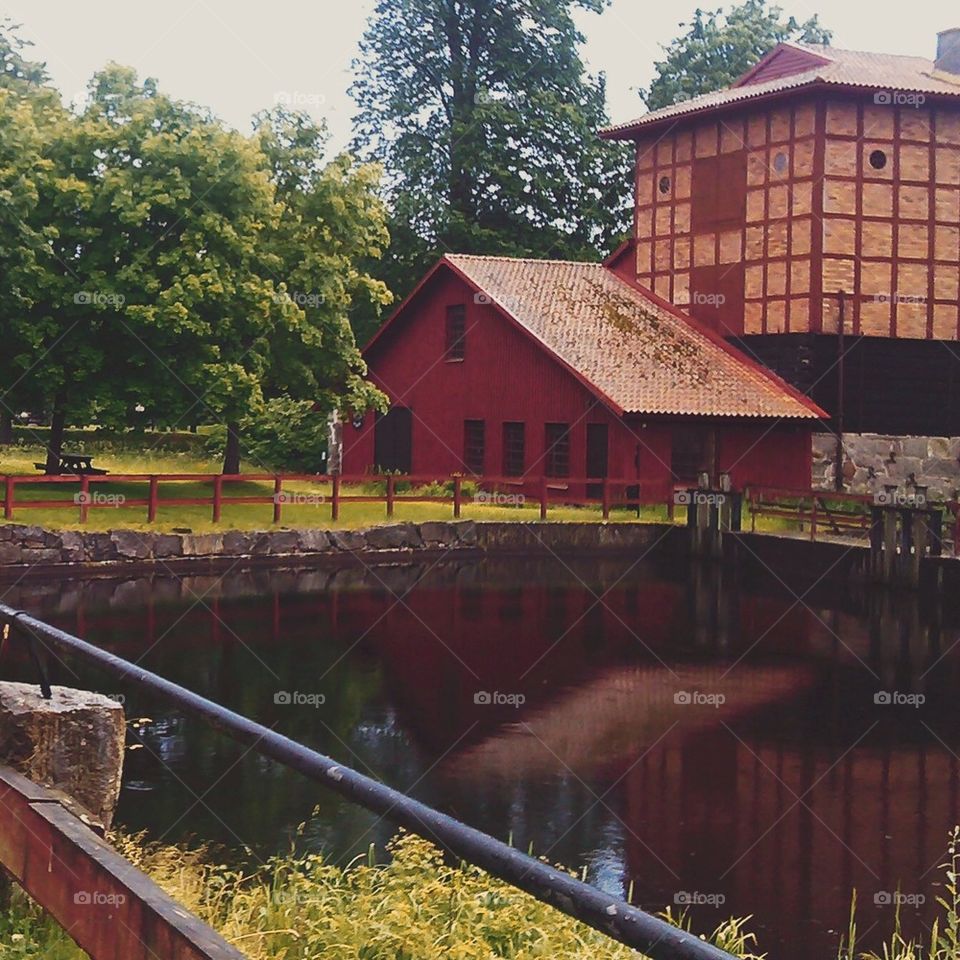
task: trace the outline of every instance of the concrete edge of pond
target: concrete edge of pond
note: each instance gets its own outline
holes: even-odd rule
[[[78,577],[127,575],[140,572],[195,573],[262,568],[396,564],[424,559],[473,558],[494,554],[503,555],[613,553],[631,554],[652,549],[682,529],[668,524],[583,522],[579,523],[483,521],[463,520],[381,525],[362,530],[290,529],[204,533],[162,533],[121,530],[102,532],[47,530],[37,526],[10,524],[0,526],[0,579],[60,576]]]

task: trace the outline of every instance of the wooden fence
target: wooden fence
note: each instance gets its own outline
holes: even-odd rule
[[[112,474],[108,476],[43,476],[1,475],[3,518],[12,521],[18,511],[35,509],[58,510],[77,509],[80,524],[86,523],[91,509],[110,507],[145,508],[147,523],[154,523],[161,508],[184,506],[209,506],[213,523],[220,523],[224,507],[243,504],[272,505],[273,523],[281,523],[284,507],[306,503],[329,505],[331,521],[338,521],[342,505],[352,503],[384,503],[386,517],[393,517],[397,503],[438,503],[451,505],[454,518],[460,518],[464,504],[500,506],[538,505],[541,519],[546,519],[551,506],[597,506],[606,520],[614,507],[638,509],[646,505],[665,505],[672,520],[674,513],[674,485],[639,485],[636,479],[590,478],[530,478],[451,475],[357,475],[249,474]],[[66,486],[76,488],[72,497],[16,498],[18,490]],[[161,490],[188,483],[210,486],[209,496],[161,496]],[[270,492],[230,492],[231,485],[271,484]],[[138,486],[138,496],[106,492],[132,484]],[[303,491],[304,484],[324,493]],[[464,485],[478,492],[465,495]],[[297,490],[284,486],[292,483],[300,485]]]

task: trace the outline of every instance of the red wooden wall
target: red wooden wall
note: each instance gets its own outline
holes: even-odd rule
[[[586,477],[586,425],[593,423],[607,423],[609,440],[608,477],[639,482],[649,491],[661,488],[665,497],[671,483],[671,421],[661,418],[630,415],[621,418],[602,404],[580,380],[489,304],[475,302],[473,289],[450,271],[440,270],[366,352],[371,378],[397,405],[412,409],[412,473],[443,475],[464,470],[464,419],[484,420],[486,425],[485,475],[502,476],[502,422],[523,421],[526,425],[526,472],[534,480],[544,473],[545,423],[570,423],[570,477]],[[810,428],[757,420],[715,421],[687,417],[717,430],[717,468],[731,471],[736,484],[754,483],[807,488],[810,480]],[[348,419],[343,432],[343,473],[350,475],[372,472],[374,464],[374,415],[368,412],[358,430]],[[445,360],[446,308],[458,304],[466,305],[466,347],[463,361]]]

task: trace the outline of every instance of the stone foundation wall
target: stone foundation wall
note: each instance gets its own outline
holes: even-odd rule
[[[359,530],[321,530],[228,531],[208,534],[159,533],[122,530],[107,532],[49,531],[37,526],[10,524],[0,526],[0,567],[44,567],[61,564],[114,564],[138,562],[180,568],[189,560],[203,561],[248,558],[252,560],[343,557],[353,555],[375,559],[400,553],[472,551],[508,553],[546,553],[600,550],[640,550],[662,535],[662,528],[655,524],[490,522],[465,520],[448,522],[396,523]]]
[[[957,499],[960,494],[960,437],[905,437],[874,434],[849,434],[844,434],[844,462],[843,466],[844,488],[851,493],[872,493],[882,490],[884,484],[895,484],[909,488],[915,484],[927,486],[929,498],[939,500]],[[836,437],[832,434],[814,434],[812,486],[819,489],[834,489],[836,450]]]

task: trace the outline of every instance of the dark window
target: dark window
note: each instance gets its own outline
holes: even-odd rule
[[[744,221],[746,205],[746,150],[694,160],[692,178],[692,210],[691,214],[693,229],[697,232],[741,225]]]
[[[885,168],[887,164],[887,154],[882,150],[877,149],[871,152],[869,159],[870,164],[874,169],[881,170]]]
[[[505,476],[512,477],[523,476],[525,468],[525,425],[521,422],[504,422],[503,427],[503,471]]]
[[[484,474],[485,452],[485,424],[483,420],[464,420],[464,455],[463,459],[466,470],[470,473],[480,475]]]
[[[446,352],[445,356],[447,360],[463,360],[465,355],[465,333],[466,311],[464,305],[447,306],[446,319]]]
[[[548,477],[569,477],[570,448],[569,441],[569,425],[562,423],[547,423],[545,433],[546,443],[545,472]]]

